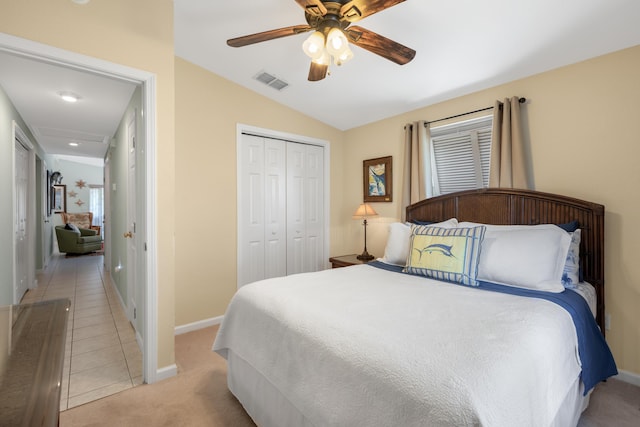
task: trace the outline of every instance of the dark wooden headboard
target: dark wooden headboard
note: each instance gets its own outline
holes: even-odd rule
[[[547,223],[560,224],[578,220],[581,231],[581,243],[580,248],[581,266],[585,281],[589,282],[595,287],[597,295],[597,322],[604,334],[604,323],[605,297],[604,290],[604,206],[599,204],[559,195],[527,190],[505,189],[495,189],[491,188],[459,192],[427,199],[407,207],[406,214],[407,220],[440,221],[455,217],[460,221],[467,221],[490,224],[507,225],[531,225]]]

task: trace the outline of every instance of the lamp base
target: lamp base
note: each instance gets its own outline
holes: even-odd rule
[[[369,261],[374,259],[375,258],[372,254],[371,256],[366,250],[362,253],[363,254],[357,255],[357,259],[365,261]]]

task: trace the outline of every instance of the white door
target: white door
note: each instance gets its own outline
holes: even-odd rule
[[[104,192],[104,214],[102,234],[103,234],[104,250],[104,266],[111,266],[111,196],[113,189],[113,185],[110,176],[110,160],[111,153],[106,158],[103,170],[104,174],[105,191]]]
[[[305,145],[299,144],[287,144],[287,274],[293,274],[305,272],[305,201]]]
[[[124,236],[127,240],[127,264],[126,268],[127,274],[127,315],[135,330],[137,324],[136,320],[137,312],[135,297],[137,265],[136,230],[136,216],[137,212],[136,205],[136,116],[135,111],[127,120],[126,134],[128,149],[128,156],[127,203],[127,225],[128,229],[124,232]]]
[[[305,184],[304,204],[305,208],[304,216],[305,220],[305,271],[309,272],[323,270],[326,263],[324,255],[324,151],[322,147],[310,145],[306,145]]]
[[[16,253],[14,292],[14,303],[18,304],[29,286],[28,279],[29,258],[27,232],[27,215],[29,180],[29,156],[28,151],[16,138],[15,143],[15,178],[16,190],[15,223],[14,227],[15,233],[15,255]]]
[[[286,213],[285,174],[286,154],[284,142],[251,135],[243,134],[238,149],[239,163],[238,186],[238,211],[239,215],[238,238],[238,286],[266,278],[286,275]]]
[[[239,140],[238,154],[238,287],[262,279],[290,274],[322,270],[325,266],[325,236],[324,147],[284,140],[276,137],[272,138],[242,133]]]
[[[49,217],[49,208],[48,204],[50,189],[50,182],[48,179],[47,172],[48,168],[46,162],[42,161],[40,169],[41,177],[40,176],[41,185],[42,227],[41,239],[42,263],[42,269],[45,269],[48,265],[51,251],[52,235],[51,223]]]
[[[264,278],[280,277],[286,275],[286,255],[287,251],[286,232],[286,153],[284,140],[265,139],[265,161],[264,214],[265,232],[264,236],[265,246],[265,265]]]
[[[325,264],[324,256],[324,151],[322,147],[311,145],[289,142],[287,148],[287,274],[292,274],[322,270]]]
[[[243,134],[238,149],[239,163],[244,166],[238,177],[238,211],[239,215],[238,240],[238,287],[262,279],[264,274],[264,196],[263,192],[264,184],[264,144],[262,138]]]

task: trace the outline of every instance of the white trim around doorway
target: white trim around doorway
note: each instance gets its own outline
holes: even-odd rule
[[[157,217],[156,159],[157,155],[156,139],[157,135],[156,78],[155,74],[107,61],[24,39],[0,32],[0,51],[83,71],[142,85],[143,94],[144,123],[146,135],[146,174],[145,178],[146,188],[146,217],[147,254],[146,271],[141,275],[147,279],[144,288],[145,305],[143,367],[144,381],[150,384],[178,373],[175,364],[158,369],[158,340],[157,249]]]

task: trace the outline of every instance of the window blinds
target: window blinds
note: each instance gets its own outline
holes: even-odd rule
[[[487,187],[489,179],[489,172],[491,152],[492,115],[480,118],[438,127],[431,130],[433,155],[433,169],[436,173],[441,195],[459,191]]]

